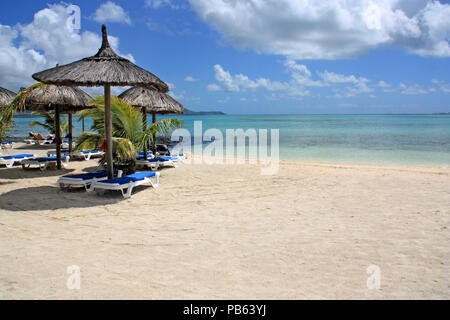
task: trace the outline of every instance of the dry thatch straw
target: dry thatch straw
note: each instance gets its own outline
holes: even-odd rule
[[[33,78],[44,83],[61,85],[78,86],[104,86],[105,92],[105,115],[106,155],[108,178],[113,178],[112,136],[112,126],[110,101],[111,97],[111,86],[130,86],[145,87],[165,92],[169,90],[168,85],[151,73],[135,65],[128,60],[117,55],[111,48],[107,37],[106,26],[102,24],[102,45],[98,52],[95,56],[90,57],[62,66],[50,69],[34,74]]]
[[[10,102],[15,98],[16,94],[13,92],[7,89],[0,87],[0,105],[3,104],[7,104]]]
[[[60,124],[60,113],[69,113],[69,153],[72,153],[72,113],[79,111],[86,108],[93,108],[88,104],[93,100],[90,96],[82,90],[76,87],[59,86],[37,82],[19,93],[10,105],[16,110],[25,110],[36,111],[46,113],[55,113],[56,150],[57,156],[57,168],[61,170],[61,147]]]
[[[44,83],[71,86],[102,86],[106,85],[115,86],[136,86],[152,88],[156,89],[162,92],[167,92],[169,89],[167,85],[153,74],[137,66],[128,60],[117,55],[111,48],[107,38],[106,28],[103,24],[102,28],[103,40],[102,45],[97,54],[69,64],[53,68],[33,74],[33,78]]]
[[[184,114],[184,106],[168,95],[151,89],[134,87],[127,90],[120,94],[118,97],[125,102],[135,107],[140,108],[147,113],[158,114]]]
[[[89,106],[92,99],[90,96],[78,87],[74,87],[50,85],[41,85],[33,88],[26,94],[25,105],[26,110],[42,112],[45,113],[54,112],[57,105],[60,113],[74,113],[87,108],[93,108]]]

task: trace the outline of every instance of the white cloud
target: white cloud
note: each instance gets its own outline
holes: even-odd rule
[[[319,1],[297,0],[232,0],[190,0],[191,6],[203,20],[220,32],[229,43],[239,48],[252,48],[259,52],[284,55],[293,60],[314,59],[336,59],[360,56],[372,48],[388,44],[403,47],[416,54],[423,56],[450,56],[450,47],[448,41],[450,30],[450,5],[436,1],[418,0],[409,1],[403,0],[323,0]]]
[[[426,94],[430,93],[428,91],[417,84],[412,86],[408,86],[403,83],[400,83],[399,86],[400,91],[402,94],[409,95],[415,95]]]
[[[190,82],[195,82],[199,80],[191,76],[186,76],[184,80]]]
[[[275,81],[265,78],[258,78],[254,80],[243,74],[237,74],[233,75],[218,64],[214,66],[215,76],[216,80],[221,84],[226,91],[235,92],[250,90],[263,89],[270,91],[276,91],[285,92],[284,96],[295,97],[301,97],[310,95],[311,91],[306,88],[311,87],[333,87],[332,90],[335,94],[335,97],[353,97],[360,94],[369,93],[375,91],[368,86],[370,80],[363,77],[357,77],[353,75],[345,75],[327,71],[317,72],[319,79],[313,79],[312,74],[305,65],[298,64],[288,59],[284,64],[291,78],[288,82]],[[215,91],[222,90],[220,86],[216,84],[210,84],[207,88],[211,91]]]
[[[223,99],[217,100],[217,102],[222,103],[226,103],[230,101],[230,97],[226,97]]]
[[[387,82],[381,80],[381,81],[378,82],[377,86],[384,88],[388,88],[392,86],[388,83],[385,83]]]
[[[102,4],[95,12],[94,16],[94,20],[101,23],[106,22],[122,22],[127,24],[131,24],[131,20],[127,12],[120,6],[111,1],[107,1],[107,2]]]
[[[85,57],[94,55],[98,50],[101,44],[100,34],[87,31],[82,32],[68,27],[66,23],[69,16],[66,10],[67,6],[57,4],[41,10],[36,13],[32,22],[28,24],[12,26],[0,25],[0,82],[2,86],[16,91],[21,87],[27,86],[34,82],[31,75],[36,72],[52,67],[58,64],[65,64]],[[110,45],[118,52],[119,39],[109,35]],[[133,56],[129,54],[124,56],[134,62]]]
[[[207,87],[208,91],[220,91],[221,89],[221,87],[219,85],[215,84],[208,84]]]
[[[182,100],[186,97],[184,96],[185,92],[184,91],[178,95],[173,92],[168,92],[167,94],[171,96],[173,99],[178,100]]]
[[[146,0],[145,2],[145,6],[154,9],[158,9],[163,7],[166,6],[170,8],[175,10],[183,8],[184,7],[178,4],[175,4],[173,3],[177,1],[167,0]]]
[[[221,65],[217,64],[214,67],[216,80],[222,84],[225,90],[234,92],[243,91],[250,89],[264,88],[271,91],[287,89],[289,84],[278,82],[272,82],[271,80],[264,78],[259,78],[255,80],[251,80],[246,76],[242,74],[231,75],[229,72],[224,70]]]

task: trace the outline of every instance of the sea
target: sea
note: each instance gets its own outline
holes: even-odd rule
[[[213,128],[221,130],[225,138],[226,129],[253,129],[257,131],[265,129],[269,130],[269,138],[271,129],[279,129],[279,153],[280,159],[340,163],[379,164],[438,166],[450,167],[450,114],[426,115],[191,115],[161,116],[157,119],[165,117],[176,117],[183,120],[185,128],[193,134],[195,121],[201,121],[203,131]],[[27,137],[29,131],[36,131],[45,135],[47,133],[40,127],[29,128],[29,123],[36,120],[40,117],[15,118],[16,125],[14,131],[9,133],[9,140],[17,141]],[[73,134],[77,137],[82,131],[82,125],[75,116]],[[87,119],[84,129],[89,130],[91,123]]]

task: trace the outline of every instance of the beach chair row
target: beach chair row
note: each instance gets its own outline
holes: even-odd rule
[[[123,176],[120,170],[114,172],[115,177],[112,179],[108,179],[106,170],[98,170],[91,173],[67,175],[60,177],[57,182],[61,189],[65,190],[69,189],[73,186],[84,186],[87,192],[95,191],[100,192],[107,190],[119,190],[125,199],[130,197],[134,187],[144,184],[148,184],[155,188],[159,186],[160,172],[138,172],[127,176]],[[0,163],[10,167],[16,164],[21,164],[24,169],[28,168],[32,165],[37,165],[40,170],[45,170],[52,163],[56,163],[56,156],[41,157],[37,157],[33,154],[23,154],[14,156],[0,157]],[[179,154],[160,158],[137,159],[144,167],[149,167],[154,170],[161,166],[170,165],[174,167],[178,167],[180,162],[187,158],[183,154]],[[62,156],[63,166],[67,167],[70,157],[68,156]]]
[[[73,186],[84,186],[87,192],[95,191],[100,192],[107,190],[119,190],[125,199],[130,197],[134,187],[145,184],[148,184],[154,188],[159,186],[160,172],[139,172],[126,176],[122,176],[121,170],[114,172],[116,177],[112,179],[108,179],[106,170],[100,170],[88,173],[75,175],[68,175],[58,178],[58,184],[62,190],[68,189]]]
[[[0,165],[5,165],[8,169],[16,165],[22,165],[22,169],[27,169],[31,166],[38,166],[41,171],[46,170],[50,164],[57,162],[56,156],[48,157],[37,157],[33,154],[17,154],[19,155],[4,156],[0,158]],[[66,156],[61,157],[63,167],[67,167],[70,157]]]

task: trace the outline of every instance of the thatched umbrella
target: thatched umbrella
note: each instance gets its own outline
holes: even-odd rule
[[[69,154],[72,153],[72,113],[88,108],[92,99],[89,95],[79,88],[75,87],[48,85],[36,85],[26,92],[26,97],[24,103],[26,110],[48,113],[55,113],[55,131],[57,160],[57,168],[61,170],[61,146],[60,123],[60,113],[69,113]]]
[[[135,87],[127,90],[120,94],[118,97],[125,102],[141,110],[143,114],[143,119],[144,131],[147,126],[147,113],[152,113],[152,123],[156,123],[156,114],[184,114],[184,106],[169,95],[155,90],[144,88]],[[147,158],[147,148],[144,146],[144,158]]]
[[[153,74],[137,66],[128,60],[117,55],[110,46],[107,36],[106,26],[102,24],[102,35],[103,39],[101,47],[96,55],[62,66],[50,69],[34,74],[33,78],[42,82],[52,84],[74,86],[104,86],[105,98],[105,123],[107,166],[108,177],[112,178],[113,174],[112,153],[112,126],[110,100],[111,92],[111,86],[131,86],[146,87],[156,89],[162,92],[167,92],[169,89],[167,85]]]
[[[2,105],[7,104],[13,100],[16,95],[15,93],[7,89],[0,87],[0,105]]]

